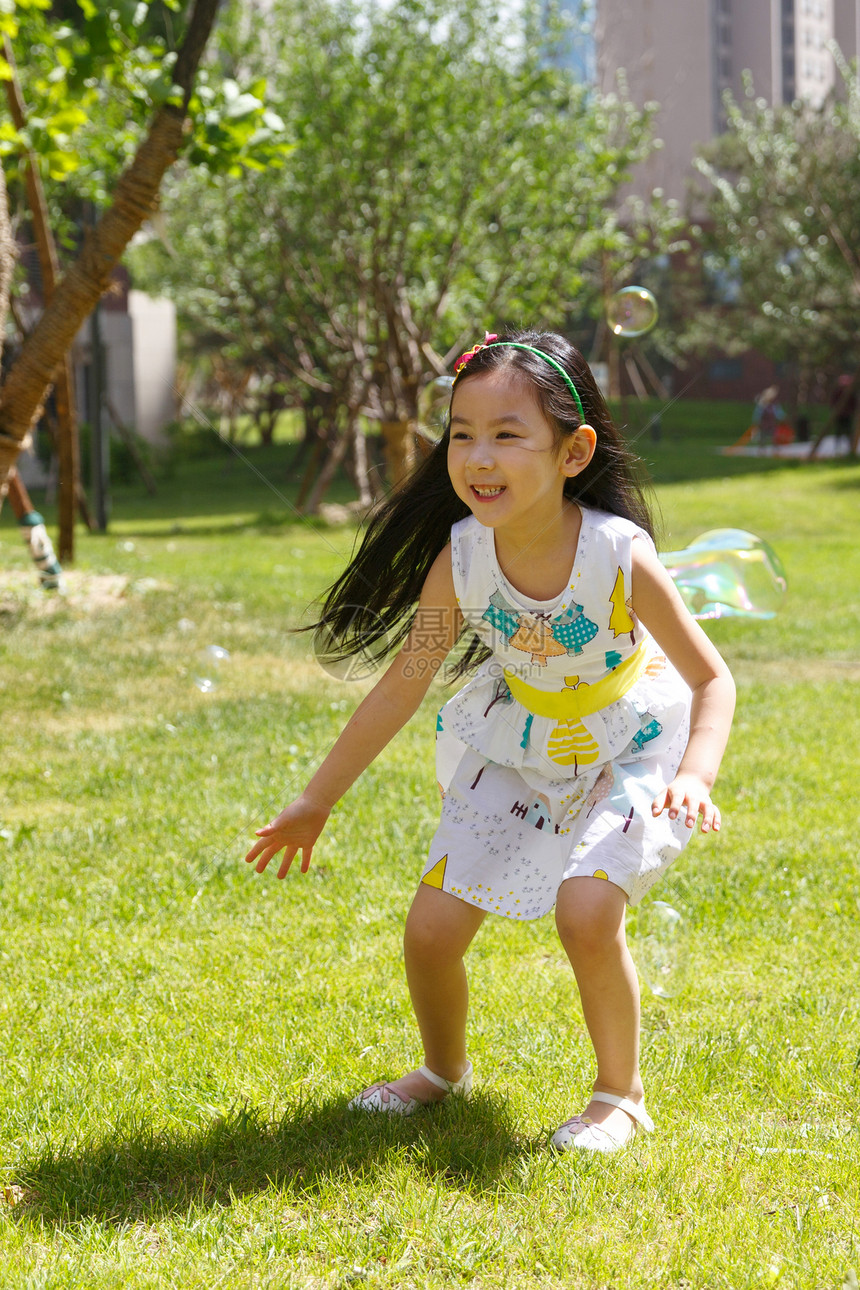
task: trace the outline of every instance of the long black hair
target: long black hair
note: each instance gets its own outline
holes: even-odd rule
[[[319,622],[304,630],[315,630],[318,655],[330,662],[360,655],[369,660],[382,656],[405,639],[422,588],[432,564],[449,540],[452,525],[470,514],[468,506],[455,494],[447,469],[451,410],[444,434],[415,472],[373,512],[360,546],[347,568],[326,593]],[[552,358],[567,372],[581,398],[585,421],[596,431],[596,448],[588,467],[564,484],[564,497],[631,520],[653,536],[653,524],[638,471],[638,464],[613,422],[605,401],[582,354],[562,336],[552,332],[522,331],[506,334],[475,353],[455,376],[454,388],[473,377],[506,368],[529,385],[546,419],[556,432],[558,446],[582,424],[577,405],[562,374],[538,355],[512,346],[510,342],[531,346]],[[464,674],[490,653],[475,636],[453,670],[455,676]]]

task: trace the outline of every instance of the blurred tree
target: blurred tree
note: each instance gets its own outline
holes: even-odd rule
[[[16,249],[9,209],[7,189],[4,175],[0,167],[0,320],[4,324],[8,311],[11,287],[16,260]],[[2,359],[3,349],[5,342],[5,324],[0,328],[0,359]]]
[[[65,22],[42,0],[20,0],[0,10],[0,31],[8,57],[0,57],[0,78],[7,82],[10,119],[0,120],[0,154],[11,194],[27,192],[43,268],[44,308],[7,370],[0,392],[0,499],[21,447],[77,331],[108,286],[128,242],[156,207],[161,179],[183,147],[213,170],[237,173],[246,164],[264,165],[282,152],[282,124],[264,108],[261,82],[245,90],[218,72],[211,76],[199,66],[216,17],[217,0],[196,0],[186,14],[160,4],[155,11],[146,3],[116,6],[84,0]],[[70,198],[85,198],[108,209],[81,245],[70,212]],[[70,268],[58,282],[57,242],[67,247]],[[16,43],[26,51],[19,82],[13,60]],[[163,32],[179,31],[177,49]]]
[[[296,145],[288,167],[243,181],[186,176],[166,193],[167,243],[135,252],[135,273],[177,301],[185,334],[230,351],[236,362],[283,380],[295,401],[313,408],[309,423],[328,453],[305,503],[312,509],[337,465],[349,454],[362,458],[362,418],[376,419],[387,438],[390,478],[395,481],[406,467],[420,390],[485,329],[528,322],[557,326],[602,295],[601,265],[607,253],[629,263],[631,243],[643,240],[618,214],[620,187],[651,146],[649,116],[617,96],[601,96],[549,62],[547,30],[537,11],[528,10],[522,29],[491,9],[473,10],[448,0],[400,0],[383,7],[279,0],[258,17],[242,50],[248,67],[267,77],[272,98]]]
[[[841,62],[842,78],[838,94],[817,110],[802,102],[773,108],[754,94],[751,84],[742,103],[727,102],[728,131],[705,150],[696,165],[708,182],[701,228],[694,230],[701,256],[705,298],[690,310],[682,341],[686,349],[701,351],[717,346],[732,354],[753,347],[774,360],[796,363],[808,382],[813,373],[826,373],[831,380],[844,366],[857,367],[860,300],[860,90],[855,71]]]

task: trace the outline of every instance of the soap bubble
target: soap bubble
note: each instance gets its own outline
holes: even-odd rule
[[[646,288],[638,286],[628,286],[614,293],[607,303],[606,318],[611,330],[616,336],[624,338],[633,338],[644,335],[652,329],[658,320],[658,306],[654,295]]]
[[[787,589],[786,574],[779,558],[767,542],[749,532],[738,529],[716,529],[702,534],[683,550],[661,554],[660,559],[672,577],[688,609],[698,619],[737,617],[756,619],[772,619],[783,605]]]
[[[215,690],[220,676],[220,669],[222,664],[230,660],[229,650],[217,645],[208,645],[200,654],[196,671],[193,680],[196,687],[203,693],[210,693]]]
[[[684,922],[682,915],[666,902],[654,900],[638,908],[635,938],[635,958],[639,974],[652,993],[659,998],[670,998],[681,992],[682,979],[686,972],[686,959],[682,946]]]
[[[453,376],[443,375],[436,378],[423,387],[418,399],[419,426],[423,436],[437,443],[443,437],[449,409],[453,382]]]
[[[348,622],[336,634],[328,623],[323,622],[316,628],[313,638],[314,657],[325,672],[336,680],[345,681],[363,680],[375,674],[384,662],[387,652],[387,635],[381,618],[367,607],[354,605],[346,607],[349,614]],[[345,642],[353,652],[346,658],[339,657],[341,642]]]

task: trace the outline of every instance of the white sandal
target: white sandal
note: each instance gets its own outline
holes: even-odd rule
[[[622,1110],[630,1116],[632,1121],[630,1128],[624,1139],[618,1140],[601,1125],[596,1124],[586,1116],[575,1116],[563,1123],[550,1140],[550,1145],[558,1151],[573,1149],[607,1153],[618,1151],[627,1145],[636,1132],[641,1131],[649,1133],[654,1131],[654,1123],[643,1105],[630,1099],[602,1092],[593,1092],[591,1100],[609,1104]]]
[[[436,1104],[435,1102],[425,1103],[414,1097],[405,1100],[385,1082],[370,1087],[348,1102],[348,1109],[378,1112],[403,1116],[410,1116],[423,1107]],[[473,1065],[469,1061],[463,1076],[456,1082],[449,1081],[431,1071],[426,1065],[419,1066],[418,1071],[429,1082],[449,1094],[453,1094],[468,1097],[472,1090]]]

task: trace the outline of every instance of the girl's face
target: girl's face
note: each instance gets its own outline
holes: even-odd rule
[[[546,419],[527,381],[505,369],[471,377],[463,376],[454,389],[447,466],[454,491],[482,524],[495,529],[504,528],[525,534],[530,527],[543,527],[562,510],[564,482],[585,468],[594,451],[595,432],[586,426],[560,441],[555,427]]]

